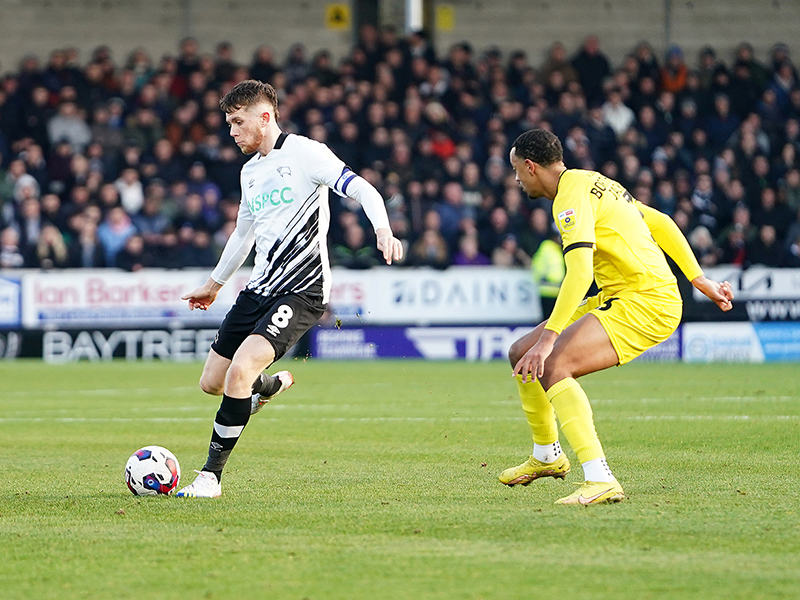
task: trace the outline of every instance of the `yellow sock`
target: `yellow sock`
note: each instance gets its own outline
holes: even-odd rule
[[[604,458],[604,453],[594,427],[591,407],[584,391],[574,378],[566,378],[553,385],[546,393],[546,397],[552,405],[560,423],[563,433],[582,464],[595,459]]]
[[[555,413],[552,405],[539,381],[522,383],[522,375],[517,375],[516,379],[523,409],[531,429],[534,443],[541,445],[549,445],[555,443],[558,439],[558,433]]]

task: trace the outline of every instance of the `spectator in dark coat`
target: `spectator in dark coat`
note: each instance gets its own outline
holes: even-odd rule
[[[740,118],[732,113],[729,99],[727,95],[723,94],[719,94],[715,97],[714,104],[714,113],[705,121],[705,127],[711,148],[717,151],[721,150],[737,129],[741,122]]]
[[[106,266],[106,252],[104,247],[97,234],[97,225],[94,220],[86,217],[82,214],[78,214],[73,218],[78,220],[79,228],[78,235],[71,243],[68,248],[68,266],[75,268],[101,268]]]
[[[572,60],[572,64],[577,72],[588,104],[597,104],[603,97],[602,85],[605,78],[611,74],[611,69],[609,61],[601,52],[598,37],[591,35],[584,40],[582,48]]]
[[[746,259],[748,264],[753,265],[761,265],[769,267],[779,267],[783,258],[781,245],[777,238],[777,234],[775,228],[771,225],[764,224],[759,229],[759,235],[746,249]]]

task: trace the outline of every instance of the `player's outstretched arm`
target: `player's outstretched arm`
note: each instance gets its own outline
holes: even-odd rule
[[[394,260],[398,261],[403,259],[403,249],[402,242],[393,236],[391,229],[382,227],[376,230],[377,243],[377,247],[382,253],[387,265],[391,265]]]
[[[205,284],[197,288],[180,299],[188,300],[190,310],[198,309],[203,310],[207,310],[210,305],[214,302],[220,289],[223,285],[215,281],[210,277]]]
[[[730,283],[726,281],[720,283],[706,278],[704,274],[695,278],[691,281],[692,285],[719,306],[720,310],[727,311],[732,310],[732,306],[733,295]]]
[[[724,311],[731,311],[733,295],[731,285],[726,281],[721,283],[707,279],[703,273],[688,243],[680,230],[670,217],[650,207],[637,203],[640,210],[657,244],[676,262],[692,285],[714,302]]]
[[[364,179],[346,167],[333,179],[321,177],[321,182],[332,187],[337,193],[351,197],[360,203],[363,208],[375,231],[377,242],[377,247],[381,252],[386,264],[401,260],[403,256],[403,250],[402,243],[392,233],[383,198],[374,186]],[[334,164],[342,164],[326,149],[328,154],[335,159]]]
[[[698,263],[688,242],[683,234],[671,217],[657,210],[637,202],[638,207],[655,241],[664,252],[674,260],[688,280],[692,281],[702,275],[702,269]]]
[[[240,214],[237,220],[237,226],[227,241],[217,265],[206,283],[181,298],[188,301],[190,310],[198,309],[207,310],[217,297],[218,292],[228,280],[233,273],[242,265],[254,243],[253,222],[252,218],[243,217],[240,210]]]

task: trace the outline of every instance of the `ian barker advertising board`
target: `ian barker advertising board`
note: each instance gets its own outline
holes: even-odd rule
[[[208,272],[150,270],[128,273],[109,270],[77,270],[57,272],[33,272],[22,275],[22,292],[23,296],[22,325],[27,328],[84,327],[124,327],[198,325],[218,325],[235,299],[236,294],[247,283],[248,273],[244,270],[237,273],[221,291],[216,301],[208,311],[189,311],[181,296],[208,280]]]
[[[334,270],[329,308],[340,322],[354,324],[454,324],[537,323],[540,315],[538,296],[527,269],[453,268],[443,271],[386,267],[362,271]],[[22,275],[22,327],[35,329],[105,327],[133,328],[150,327],[218,326],[239,292],[249,280],[249,269],[241,269],[222,289],[216,301],[208,311],[189,311],[181,296],[207,280],[208,271],[173,271],[149,270],[130,273],[108,270],[46,272],[29,272]],[[14,318],[14,289],[9,286],[8,299],[0,304],[0,320],[5,313],[10,323]]]

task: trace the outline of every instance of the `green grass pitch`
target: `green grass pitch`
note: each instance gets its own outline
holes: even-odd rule
[[[800,379],[797,365],[733,365],[633,364],[583,378],[609,461],[629,496],[622,504],[583,508],[552,505],[583,478],[572,451],[566,448],[575,466],[565,481],[540,480],[527,487],[506,488],[497,481],[498,472],[527,458],[531,440],[506,363],[283,361],[278,365],[293,370],[298,384],[251,420],[229,462],[220,499],[135,498],[123,484],[122,469],[129,455],[141,446],[159,443],[178,455],[186,484],[203,461],[218,400],[203,395],[196,386],[201,364],[129,363],[51,365],[25,361],[0,363],[0,596],[4,599],[159,599],[416,600],[572,598],[587,600],[798,598],[800,594]]]

